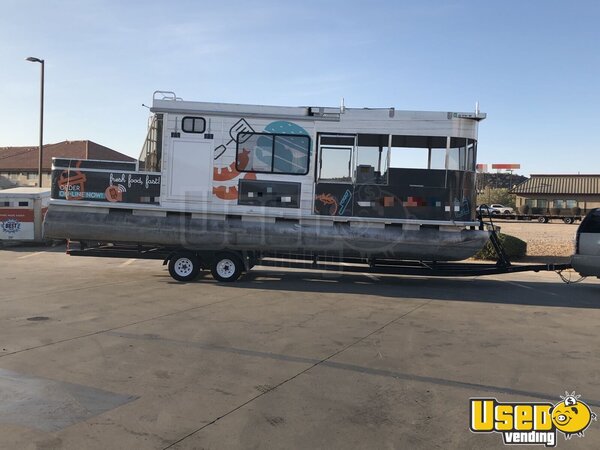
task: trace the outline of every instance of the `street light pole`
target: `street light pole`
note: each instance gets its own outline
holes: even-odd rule
[[[31,57],[27,57],[27,61],[33,62],[37,62],[41,64],[41,75],[40,98],[40,118],[39,143],[38,166],[38,187],[42,187],[42,169],[43,147],[43,128],[44,106],[44,60],[42,59]]]

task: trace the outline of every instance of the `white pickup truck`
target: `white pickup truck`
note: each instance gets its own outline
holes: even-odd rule
[[[600,207],[589,212],[582,222],[577,231],[576,252],[571,261],[573,268],[583,276],[595,276],[600,278]]]
[[[484,205],[477,207],[484,213],[496,215],[502,214],[506,215],[515,214],[515,210],[511,207],[505,206],[501,204],[493,204],[489,205]]]

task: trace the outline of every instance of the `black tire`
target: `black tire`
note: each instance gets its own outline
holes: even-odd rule
[[[563,220],[565,224],[573,224],[575,220],[573,219],[575,218],[569,217],[565,217]]]
[[[243,262],[235,253],[227,252],[216,254],[211,265],[211,272],[214,279],[220,282],[235,282],[240,276],[243,269]]]
[[[492,210],[491,213],[493,215],[497,215],[500,213],[496,210]]]
[[[512,214],[509,210],[505,210],[504,213],[505,215],[509,215]]]
[[[198,257],[193,252],[182,251],[176,253],[170,258],[168,266],[169,273],[173,279],[183,282],[191,281],[197,277],[201,269],[201,265]]]
[[[547,217],[543,216],[542,216],[538,218],[538,222],[541,223],[548,223],[549,219]]]

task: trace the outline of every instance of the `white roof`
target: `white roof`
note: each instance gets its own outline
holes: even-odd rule
[[[414,111],[399,110],[394,108],[341,108],[310,106],[301,106],[297,107],[241,104],[201,102],[169,99],[154,99],[151,112],[194,113],[204,113],[220,115],[231,115],[260,116],[301,118],[317,120],[339,120],[342,115],[349,115],[354,118],[373,119],[397,117],[406,120],[425,119],[443,120],[452,119],[469,119],[478,121],[486,118],[486,114],[478,112]]]
[[[51,192],[50,188],[26,187],[15,187],[17,188],[12,188],[0,190],[0,197],[31,197],[38,198],[49,197]]]
[[[157,91],[154,96],[151,111],[175,114],[201,114],[221,116],[252,118],[270,118],[282,120],[302,120],[315,122],[317,132],[351,133],[398,134],[420,136],[449,136],[459,138],[477,139],[478,122],[486,118],[486,114],[479,112],[419,111],[405,111],[392,108],[359,108],[303,106],[299,107],[255,105],[185,101],[172,92]]]

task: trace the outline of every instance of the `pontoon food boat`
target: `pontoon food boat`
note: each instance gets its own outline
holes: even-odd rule
[[[255,260],[265,253],[292,253],[322,257],[380,258],[425,261],[455,261],[470,257],[482,247],[490,236],[475,219],[475,169],[478,122],[486,117],[484,113],[428,112],[401,111],[393,109],[261,106],[183,101],[173,93],[157,91],[154,95],[149,131],[138,162],[130,162],[54,159],[52,175],[52,200],[45,222],[46,237],[88,242],[152,246],[171,249],[178,258],[171,273],[178,279],[188,279],[197,273],[197,265],[213,267],[213,275],[219,262],[228,261],[215,276],[224,280],[232,270],[230,263],[240,263],[248,254]],[[217,261],[216,254],[229,256]]]

